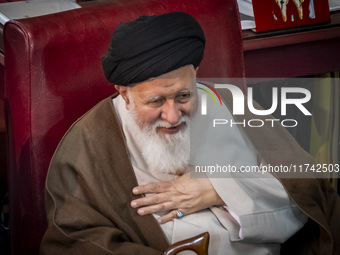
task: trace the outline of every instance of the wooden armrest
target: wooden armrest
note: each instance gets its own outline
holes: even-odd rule
[[[199,255],[208,255],[208,249],[210,236],[208,232],[205,232],[201,234],[188,239],[183,240],[175,243],[170,246],[169,247],[164,253],[164,255],[173,255],[185,250],[191,250],[195,252]]]

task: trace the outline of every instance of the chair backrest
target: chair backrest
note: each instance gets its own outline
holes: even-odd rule
[[[205,57],[198,72],[201,77],[243,77],[244,70],[243,63],[242,43],[236,1],[218,0],[195,1],[191,0],[126,0],[94,4],[80,9],[33,18],[9,21],[4,27],[5,81],[5,93],[7,121],[9,138],[9,174],[10,224],[13,255],[38,254],[39,244],[46,227],[44,204],[44,185],[49,162],[58,143],[71,124],[99,101],[114,92],[113,86],[106,81],[101,66],[101,57],[107,50],[114,29],[121,22],[131,21],[142,15],[160,14],[172,11],[184,11],[192,15],[201,23],[207,39]]]

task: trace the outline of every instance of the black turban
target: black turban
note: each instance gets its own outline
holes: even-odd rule
[[[105,75],[109,82],[119,85],[127,86],[131,84],[142,82],[152,77],[155,77],[177,69],[183,66],[191,64],[195,67],[199,65],[203,57],[205,42],[204,34],[200,25],[193,17],[186,13],[180,12],[174,12],[155,16],[143,16],[134,21],[126,23],[119,24],[113,33],[112,40],[107,53],[102,59],[102,63]]]

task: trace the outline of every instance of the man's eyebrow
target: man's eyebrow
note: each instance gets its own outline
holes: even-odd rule
[[[166,97],[162,96],[163,95],[151,95],[143,99],[143,101],[148,102],[155,100],[161,99]],[[184,88],[180,90],[175,93],[175,95],[182,94],[180,93],[185,93],[189,92],[192,93],[192,89],[186,88]]]
[[[152,95],[147,97],[142,101],[148,101],[146,102],[150,101],[157,100],[161,98],[163,98],[163,96],[159,95]]]
[[[188,92],[192,93],[192,89],[186,88],[184,88],[180,90],[175,94],[183,93],[184,92]]]

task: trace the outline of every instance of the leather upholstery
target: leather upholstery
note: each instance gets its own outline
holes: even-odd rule
[[[101,68],[101,57],[107,50],[114,28],[121,22],[131,21],[141,15],[159,14],[171,11],[185,11],[192,15],[201,23],[207,39],[205,57],[200,67],[199,77],[244,77],[242,45],[238,14],[235,1],[217,0],[194,1],[190,0],[126,0],[119,2],[101,3],[70,11],[32,18],[7,22],[4,29],[5,71],[5,89],[6,111],[8,119],[7,128],[9,136],[9,167],[10,223],[13,255],[38,254],[40,241],[46,227],[44,204],[44,184],[49,162],[58,143],[72,123],[100,100],[114,92],[113,86],[106,81]]]

